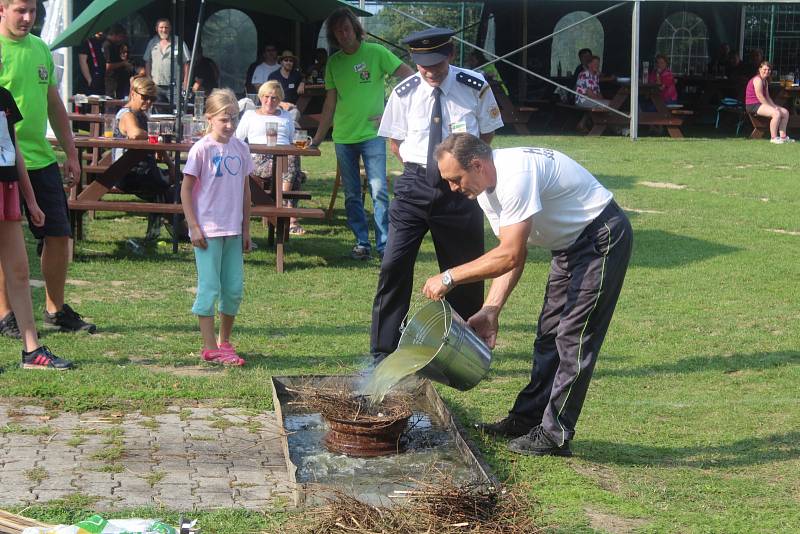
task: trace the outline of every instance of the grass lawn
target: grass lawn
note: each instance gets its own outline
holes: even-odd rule
[[[634,223],[635,245],[631,266],[578,426],[573,459],[529,458],[508,453],[502,441],[473,436],[500,478],[527,483],[533,515],[556,532],[791,532],[800,526],[800,352],[796,341],[800,336],[800,227],[797,165],[800,145],[774,146],[762,141],[646,138],[633,143],[623,138],[531,137],[502,136],[494,146],[542,145],[560,150],[582,163],[613,192]],[[141,217],[102,213],[86,224],[86,240],[78,242],[67,288],[68,302],[99,326],[96,336],[48,335],[44,341],[58,354],[72,358],[81,368],[71,373],[35,373],[18,370],[19,344],[0,339],[0,395],[65,410],[113,409],[122,411],[205,398],[229,406],[271,410],[270,375],[346,372],[363,367],[368,350],[371,308],[379,262],[354,263],[348,256],[353,239],[346,227],[341,194],[334,222],[304,221],[308,234],[289,243],[286,274],[278,275],[262,229],[253,221],[258,249],[246,259],[245,299],[233,334],[249,365],[199,376],[189,371],[198,363],[199,331],[190,310],[195,282],[194,258],[187,244],[174,256],[169,246],[155,247],[143,256],[126,249],[125,240],[144,236],[146,221]],[[467,393],[438,388],[464,424],[502,417],[528,378],[533,337],[548,267],[549,252],[532,249],[523,278],[504,311],[493,367],[487,379]],[[279,529],[289,514],[277,509],[264,514],[224,511],[202,515],[206,531],[220,534]],[[303,159],[315,199],[304,205],[326,207],[333,179],[333,145],[323,145],[324,157]],[[26,514],[52,521],[73,519],[90,505],[78,499],[26,510]],[[417,261],[416,286],[438,271],[431,241],[426,239]],[[43,307],[43,289],[33,288],[36,309]],[[31,278],[42,278],[34,263]],[[232,526],[211,528],[224,519]]]

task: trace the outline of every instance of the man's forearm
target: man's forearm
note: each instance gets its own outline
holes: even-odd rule
[[[494,279],[491,285],[483,306],[493,306],[498,308],[498,310],[502,309],[506,302],[508,297],[516,286],[524,270],[524,263],[499,277]]]

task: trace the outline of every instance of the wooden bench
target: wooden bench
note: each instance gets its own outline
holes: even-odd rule
[[[571,130],[575,131],[581,120],[590,116],[591,108],[587,108],[573,104],[570,104],[562,102],[556,102],[556,108],[564,111],[560,114],[563,118],[561,125],[561,131]]]
[[[761,116],[751,112],[747,112],[750,122],[753,127],[750,137],[752,139],[762,139],[765,135],[769,138],[770,132],[770,117]],[[791,130],[800,129],[800,115],[790,115],[786,130]]]
[[[539,109],[535,107],[515,105],[499,84],[490,80],[490,86],[500,109],[501,117],[505,126],[512,126],[516,132],[521,135],[531,135],[527,125],[531,115]]]
[[[291,218],[303,218],[324,219],[326,214],[324,210],[316,208],[295,208],[258,205],[251,207],[251,217],[260,217],[269,221],[268,244],[276,248],[276,269],[278,273],[284,273],[284,245],[288,238],[289,222]],[[74,212],[77,219],[86,211],[103,211],[137,213],[183,214],[182,205],[173,203],[158,203],[131,201],[81,200],[73,199],[68,200],[70,210]]]
[[[693,111],[680,109],[672,109],[667,117],[657,112],[641,112],[639,115],[639,126],[662,126],[667,128],[670,137],[677,138],[682,138],[683,134],[680,129],[684,124],[686,118],[693,115]],[[613,125],[625,127],[630,124],[630,119],[600,108],[591,109],[591,116],[594,125],[589,135],[597,135],[596,131],[600,131],[609,125]]]

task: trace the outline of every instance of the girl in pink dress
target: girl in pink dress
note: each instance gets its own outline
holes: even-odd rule
[[[655,69],[648,74],[648,83],[659,85],[662,99],[665,105],[676,104],[678,99],[674,76],[669,68],[669,62],[667,57],[661,53],[656,56]]]

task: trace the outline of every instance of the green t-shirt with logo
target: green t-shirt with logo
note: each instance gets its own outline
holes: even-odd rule
[[[326,89],[335,89],[337,93],[336,107],[333,120],[333,142],[347,144],[363,142],[377,137],[378,123],[384,109],[384,86],[386,77],[396,71],[403,62],[383,46],[373,43],[362,42],[355,53],[349,54],[339,51],[333,54],[329,59],[326,66],[325,83]],[[377,121],[368,120],[375,116],[379,117]]]
[[[49,86],[56,85],[54,73],[54,63],[49,48],[40,38],[30,34],[19,41],[12,40],[0,35],[0,43],[2,55],[2,66],[0,66],[0,85],[8,90],[13,96],[23,118],[16,126],[17,143],[29,170],[37,170],[56,162],[56,157],[46,137],[48,118],[48,104],[47,95]]]

